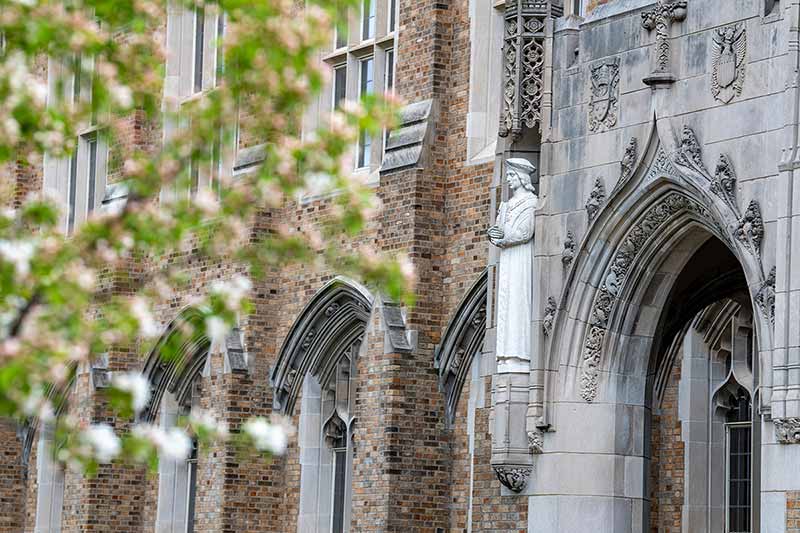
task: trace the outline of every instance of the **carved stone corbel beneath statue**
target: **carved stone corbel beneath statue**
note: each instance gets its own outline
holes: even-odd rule
[[[528,480],[533,469],[531,465],[492,465],[498,480],[512,492],[518,493],[522,492],[527,484]]]
[[[783,444],[800,444],[800,418],[792,417],[791,418],[773,419],[776,437],[777,442]]]
[[[647,77],[643,79],[644,83],[651,86],[666,85],[673,83],[677,79],[670,69],[670,31],[673,23],[682,21],[686,18],[687,10],[687,2],[683,0],[659,0],[654,8],[642,13],[642,26],[649,31],[654,29],[656,33],[656,64],[652,73]]]

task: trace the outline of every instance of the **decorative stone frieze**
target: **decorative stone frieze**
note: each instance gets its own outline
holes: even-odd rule
[[[721,153],[716,167],[714,176],[711,183],[711,191],[725,201],[734,211],[738,211],[736,199],[736,185],[737,181],[733,167],[729,157]]]
[[[775,295],[776,273],[776,268],[774,265],[770,271],[768,276],[762,284],[755,298],[755,300],[762,313],[770,322],[774,323],[775,309]]]
[[[590,132],[596,132],[612,128],[617,122],[619,102],[619,71],[620,59],[616,57],[610,61],[605,62],[591,68],[590,85],[589,118],[588,125]]]
[[[574,259],[576,246],[576,242],[574,234],[570,229],[567,232],[566,238],[563,244],[563,248],[561,260],[563,265],[565,269],[569,268]]]
[[[764,226],[758,202],[754,199],[749,204],[744,214],[741,218],[735,231],[735,237],[756,256],[760,256],[761,246],[764,234]]]
[[[545,335],[548,336],[552,333],[554,319],[557,311],[557,303],[554,297],[550,296],[548,299],[547,306],[545,307],[544,316],[542,322],[542,327]]]
[[[654,8],[642,13],[642,26],[649,31],[656,30],[656,54],[655,67],[651,75],[643,79],[644,83],[649,85],[668,84],[673,83],[676,79],[670,68],[670,32],[673,22],[683,21],[686,17],[687,11],[687,2],[683,0],[659,0]]]
[[[525,487],[532,471],[532,467],[527,465],[493,465],[495,473],[499,481],[510,490],[516,493],[520,493]]]
[[[711,177],[704,164],[702,154],[702,149],[693,130],[689,127],[685,125],[682,130],[681,142],[678,150],[675,155],[675,163],[680,166],[687,168],[705,177]]]
[[[744,23],[737,23],[718,29],[713,32],[711,87],[711,92],[715,99],[723,103],[729,103],[733,98],[741,95],[745,76],[747,41]]]
[[[597,178],[593,189],[590,194],[590,196],[585,205],[590,223],[593,221],[606,199],[605,187],[601,179]]]
[[[550,0],[507,0],[505,11],[503,97],[499,133],[501,137],[519,138],[524,128],[532,128],[541,122],[542,114],[542,101],[544,93],[544,56],[545,22],[548,18],[561,16],[563,10],[561,3]]]
[[[542,432],[538,430],[534,430],[527,433],[530,452],[534,454],[543,454],[543,445],[544,441]]]
[[[773,421],[775,426],[776,438],[779,443],[786,444],[800,444],[800,418],[792,417],[793,418],[774,419]]]
[[[589,331],[584,342],[580,380],[580,396],[587,402],[595,401],[598,392],[599,368],[602,358],[602,349],[608,324],[614,305],[622,291],[629,270],[637,256],[643,249],[647,240],[658,231],[660,227],[678,212],[686,210],[694,212],[707,219],[712,219],[705,207],[693,200],[677,192],[669,194],[649,209],[628,233],[616,251],[601,285],[596,294],[592,308]]]

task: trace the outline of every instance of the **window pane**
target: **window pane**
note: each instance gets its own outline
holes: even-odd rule
[[[334,451],[335,470],[334,471],[333,518],[332,529],[333,533],[343,533],[344,529],[344,510],[346,474],[346,462],[347,458],[346,449],[339,448]]]
[[[729,426],[729,441],[728,520],[730,533],[750,533],[751,511],[751,426],[747,425]]]
[[[69,177],[68,202],[68,226],[67,231],[71,234],[74,230],[76,210],[77,173],[77,154],[78,150],[77,147],[70,160]]]
[[[221,12],[217,17],[217,33],[215,47],[216,45],[216,69],[217,85],[221,80],[224,71],[224,50],[222,44],[225,32],[225,14]]]
[[[364,0],[362,6],[362,40],[367,40],[373,38],[375,33],[376,4],[377,0]]]
[[[186,528],[186,533],[193,533],[195,529],[194,525],[196,501],[197,463],[198,449],[198,443],[195,439],[192,444],[192,450],[191,455],[188,461],[187,505]]]
[[[97,140],[96,135],[88,139],[88,155],[89,155],[87,180],[88,182],[88,191],[87,212],[90,213],[94,210],[95,205],[97,170]]]
[[[388,31],[391,32],[395,30],[396,24],[396,0],[391,0],[389,4],[389,18]]]
[[[334,110],[335,109],[339,108],[346,96],[346,86],[347,74],[346,65],[342,65],[334,69],[333,103]]]
[[[386,57],[385,92],[392,92],[394,85],[394,51],[390,49],[386,53]]]
[[[194,92],[201,92],[203,85],[203,72],[204,50],[204,10],[201,6],[195,9],[194,26],[195,31],[194,48]]]
[[[373,75],[373,58],[369,58],[361,61],[360,76],[360,96],[371,94],[373,91],[374,80]]]
[[[361,97],[373,93],[374,89],[374,74],[373,69],[374,63],[372,57],[361,61],[360,66],[360,89],[359,94]],[[358,154],[358,167],[368,167],[371,162],[371,152],[372,138],[366,132],[362,132],[360,136]]]

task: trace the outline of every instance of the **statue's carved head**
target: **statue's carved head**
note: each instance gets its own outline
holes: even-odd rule
[[[523,188],[533,193],[536,193],[532,181],[532,176],[536,171],[536,167],[526,159],[520,158],[511,158],[506,161],[506,179],[512,189],[517,189],[516,182],[518,181]]]

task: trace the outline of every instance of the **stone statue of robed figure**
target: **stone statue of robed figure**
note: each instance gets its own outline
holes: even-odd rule
[[[487,233],[492,244],[500,248],[497,278],[496,319],[496,358],[499,372],[529,372],[531,340],[533,255],[531,243],[534,235],[534,213],[539,204],[531,179],[537,168],[525,159],[511,158],[506,161],[506,178],[509,189],[509,199],[501,204],[495,225],[489,228]]]

